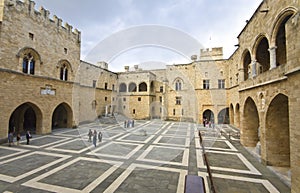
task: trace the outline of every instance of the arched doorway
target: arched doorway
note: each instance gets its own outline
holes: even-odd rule
[[[290,148],[289,125],[289,116],[288,101],[288,97],[282,94],[279,94],[272,100],[268,108],[266,115],[266,160],[268,165],[281,166],[290,166]]]
[[[52,118],[52,129],[63,128],[70,128],[72,127],[73,115],[72,110],[69,105],[65,103],[62,103],[56,107],[53,113]]]
[[[203,120],[207,120],[209,122],[214,123],[215,122],[214,117],[214,113],[210,110],[208,109],[204,111],[203,114]]]
[[[41,132],[42,114],[40,109],[34,104],[28,102],[21,105],[14,110],[10,117],[9,124],[9,131],[7,132],[11,132],[23,134],[28,130],[32,133],[39,133]]]
[[[218,124],[229,124],[229,108],[225,108],[221,110],[218,115]]]
[[[241,142],[244,146],[249,147],[256,147],[257,144],[259,140],[259,117],[256,105],[252,98],[248,97],[246,101],[244,106],[242,128]]]

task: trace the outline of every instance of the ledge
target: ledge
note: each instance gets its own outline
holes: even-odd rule
[[[252,89],[263,86],[270,84],[271,84],[282,81],[286,80],[289,78],[286,76],[284,76],[282,77],[268,81],[261,83],[251,86],[244,88],[239,89],[238,91],[241,92]]]

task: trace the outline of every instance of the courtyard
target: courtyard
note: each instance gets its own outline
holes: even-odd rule
[[[216,192],[225,193],[260,193],[267,192],[274,193],[278,192],[286,193],[291,191],[273,172],[264,166],[243,147],[239,144],[239,139],[234,137],[229,138],[226,132],[235,130],[227,125],[216,125],[215,130],[224,132],[210,132],[211,128],[205,128],[201,125],[183,122],[168,122],[157,120],[135,122],[135,127],[123,128],[123,123],[105,123],[95,122],[83,125],[76,129],[56,129],[49,135],[35,135],[27,146],[24,137],[19,146],[15,145],[9,148],[7,144],[0,145],[0,192],[10,193],[23,192],[103,192],[108,193],[113,192],[132,193],[151,192],[156,193],[160,192],[165,193],[171,192],[178,193],[184,192],[184,180],[186,174],[203,176],[207,192],[210,192],[210,183],[197,131],[201,131],[211,171]],[[97,143],[96,148],[88,139],[88,134],[89,129],[103,132],[103,140]]]

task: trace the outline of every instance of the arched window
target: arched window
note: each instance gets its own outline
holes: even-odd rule
[[[68,69],[66,65],[64,63],[60,68],[60,80],[62,80],[67,81],[68,79]]]
[[[29,53],[25,55],[24,56],[22,65],[22,69],[23,73],[30,74],[32,74],[33,75],[35,71],[35,61],[33,56]]]
[[[119,86],[119,92],[126,92],[127,91],[127,87],[125,83],[121,83]]]
[[[244,75],[244,80],[246,80],[250,78],[251,76],[251,66],[250,68],[251,62],[251,56],[249,51],[247,50],[244,55],[243,61]]]
[[[139,84],[139,92],[147,92],[147,84],[144,82],[143,82]]]
[[[129,86],[129,92],[136,92],[137,90],[136,84],[134,83],[130,83]]]
[[[175,82],[175,90],[177,91],[182,90],[182,81],[179,79],[178,78]]]
[[[69,72],[73,73],[72,72],[72,68],[71,65],[68,60],[60,60],[57,65],[58,66],[56,66],[58,70],[57,74],[58,72],[57,76],[59,76],[59,79],[65,81],[69,80],[70,76],[69,78]],[[70,75],[72,76],[72,74]],[[70,78],[72,79],[72,77]]]

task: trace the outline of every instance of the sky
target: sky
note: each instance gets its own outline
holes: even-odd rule
[[[81,31],[81,59],[94,64],[100,61],[106,61],[109,65],[109,69],[113,71],[122,71],[123,67],[127,65],[131,67],[137,63],[143,68],[164,68],[162,63],[171,64],[190,63],[190,55],[200,55],[200,49],[215,47],[223,47],[224,59],[229,58],[236,48],[234,45],[238,44],[237,37],[253,14],[261,2],[261,0],[84,0],[35,0],[36,4],[35,9],[39,9],[41,6],[50,11],[50,19],[55,15],[71,25]]]

